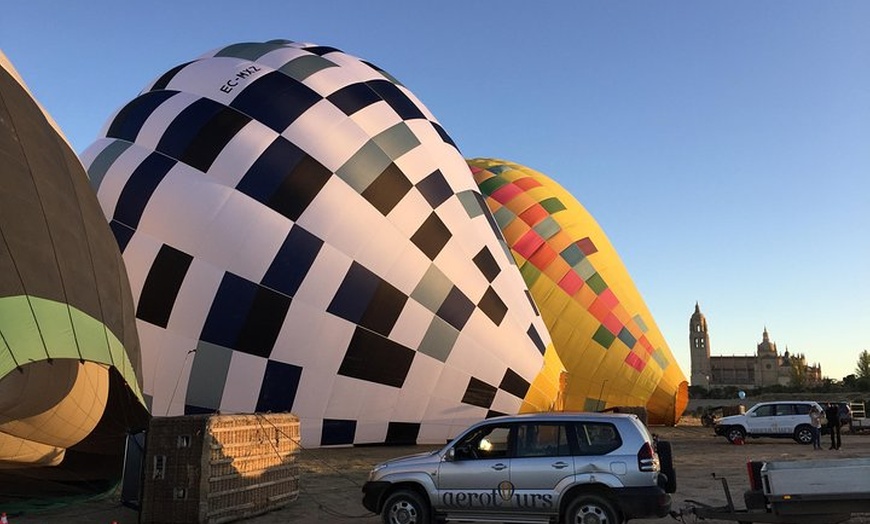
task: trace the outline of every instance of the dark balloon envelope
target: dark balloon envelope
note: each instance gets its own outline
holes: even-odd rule
[[[72,149],[27,89],[5,56],[0,53],[0,264],[0,487],[0,500],[17,500],[22,497],[102,491],[120,480],[126,433],[144,428],[148,417],[140,387],[141,377],[139,344],[129,284],[122,258],[82,166]]]

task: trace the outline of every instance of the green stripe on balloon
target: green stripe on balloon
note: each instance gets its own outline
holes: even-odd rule
[[[121,342],[102,322],[67,304],[33,296],[19,295],[0,298],[0,370],[0,379],[20,366],[30,363],[52,359],[67,359],[84,360],[116,367],[141,403],[145,403],[133,367]]]

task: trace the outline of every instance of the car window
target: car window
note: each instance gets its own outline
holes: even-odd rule
[[[795,404],[776,404],[776,416],[791,416],[795,414]]]
[[[618,449],[622,444],[622,442],[618,432],[613,424],[592,422],[578,423],[575,427],[578,452],[581,455],[602,455]]]
[[[810,411],[810,405],[806,404],[796,404],[798,405],[794,405],[795,409],[795,414],[802,415],[808,415]]]
[[[775,412],[775,405],[764,405],[758,407],[754,412],[756,416],[773,416]]]
[[[506,425],[490,425],[479,428],[461,439],[454,447],[454,452],[456,460],[490,459],[508,457],[509,453],[509,445],[510,427]]]
[[[571,454],[567,434],[567,429],[564,424],[554,423],[531,423],[518,425],[516,439],[516,457],[557,456],[566,456]]]

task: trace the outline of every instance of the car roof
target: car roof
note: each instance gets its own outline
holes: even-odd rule
[[[818,404],[818,402],[811,400],[780,400],[776,401],[768,401],[760,402],[755,405],[779,404],[789,403],[794,404]]]
[[[537,420],[602,420],[629,419],[637,419],[636,414],[626,413],[614,413],[610,412],[606,413],[592,412],[536,412],[532,413],[525,413],[514,415],[506,415],[489,418],[484,422],[499,421],[514,421]]]

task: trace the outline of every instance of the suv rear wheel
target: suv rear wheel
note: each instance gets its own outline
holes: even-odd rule
[[[672,448],[670,442],[659,440],[656,444],[656,449],[660,460],[661,472],[665,477],[663,488],[667,493],[675,493],[677,488],[676,472],[673,463],[673,459]]]
[[[803,424],[805,425],[799,425],[795,430],[794,434],[794,438],[798,443],[805,444],[811,444],[813,440],[813,431],[811,426]]]
[[[387,498],[383,508],[382,515],[384,524],[430,524],[431,521],[427,502],[418,494],[413,491],[407,490],[399,490],[392,494]]]
[[[746,434],[742,427],[738,426],[729,427],[726,433],[726,437],[729,442],[733,443],[737,441],[745,440]]]
[[[622,520],[619,516],[614,507],[605,497],[595,494],[581,494],[571,502],[567,509],[565,523],[568,524],[621,524]]]

